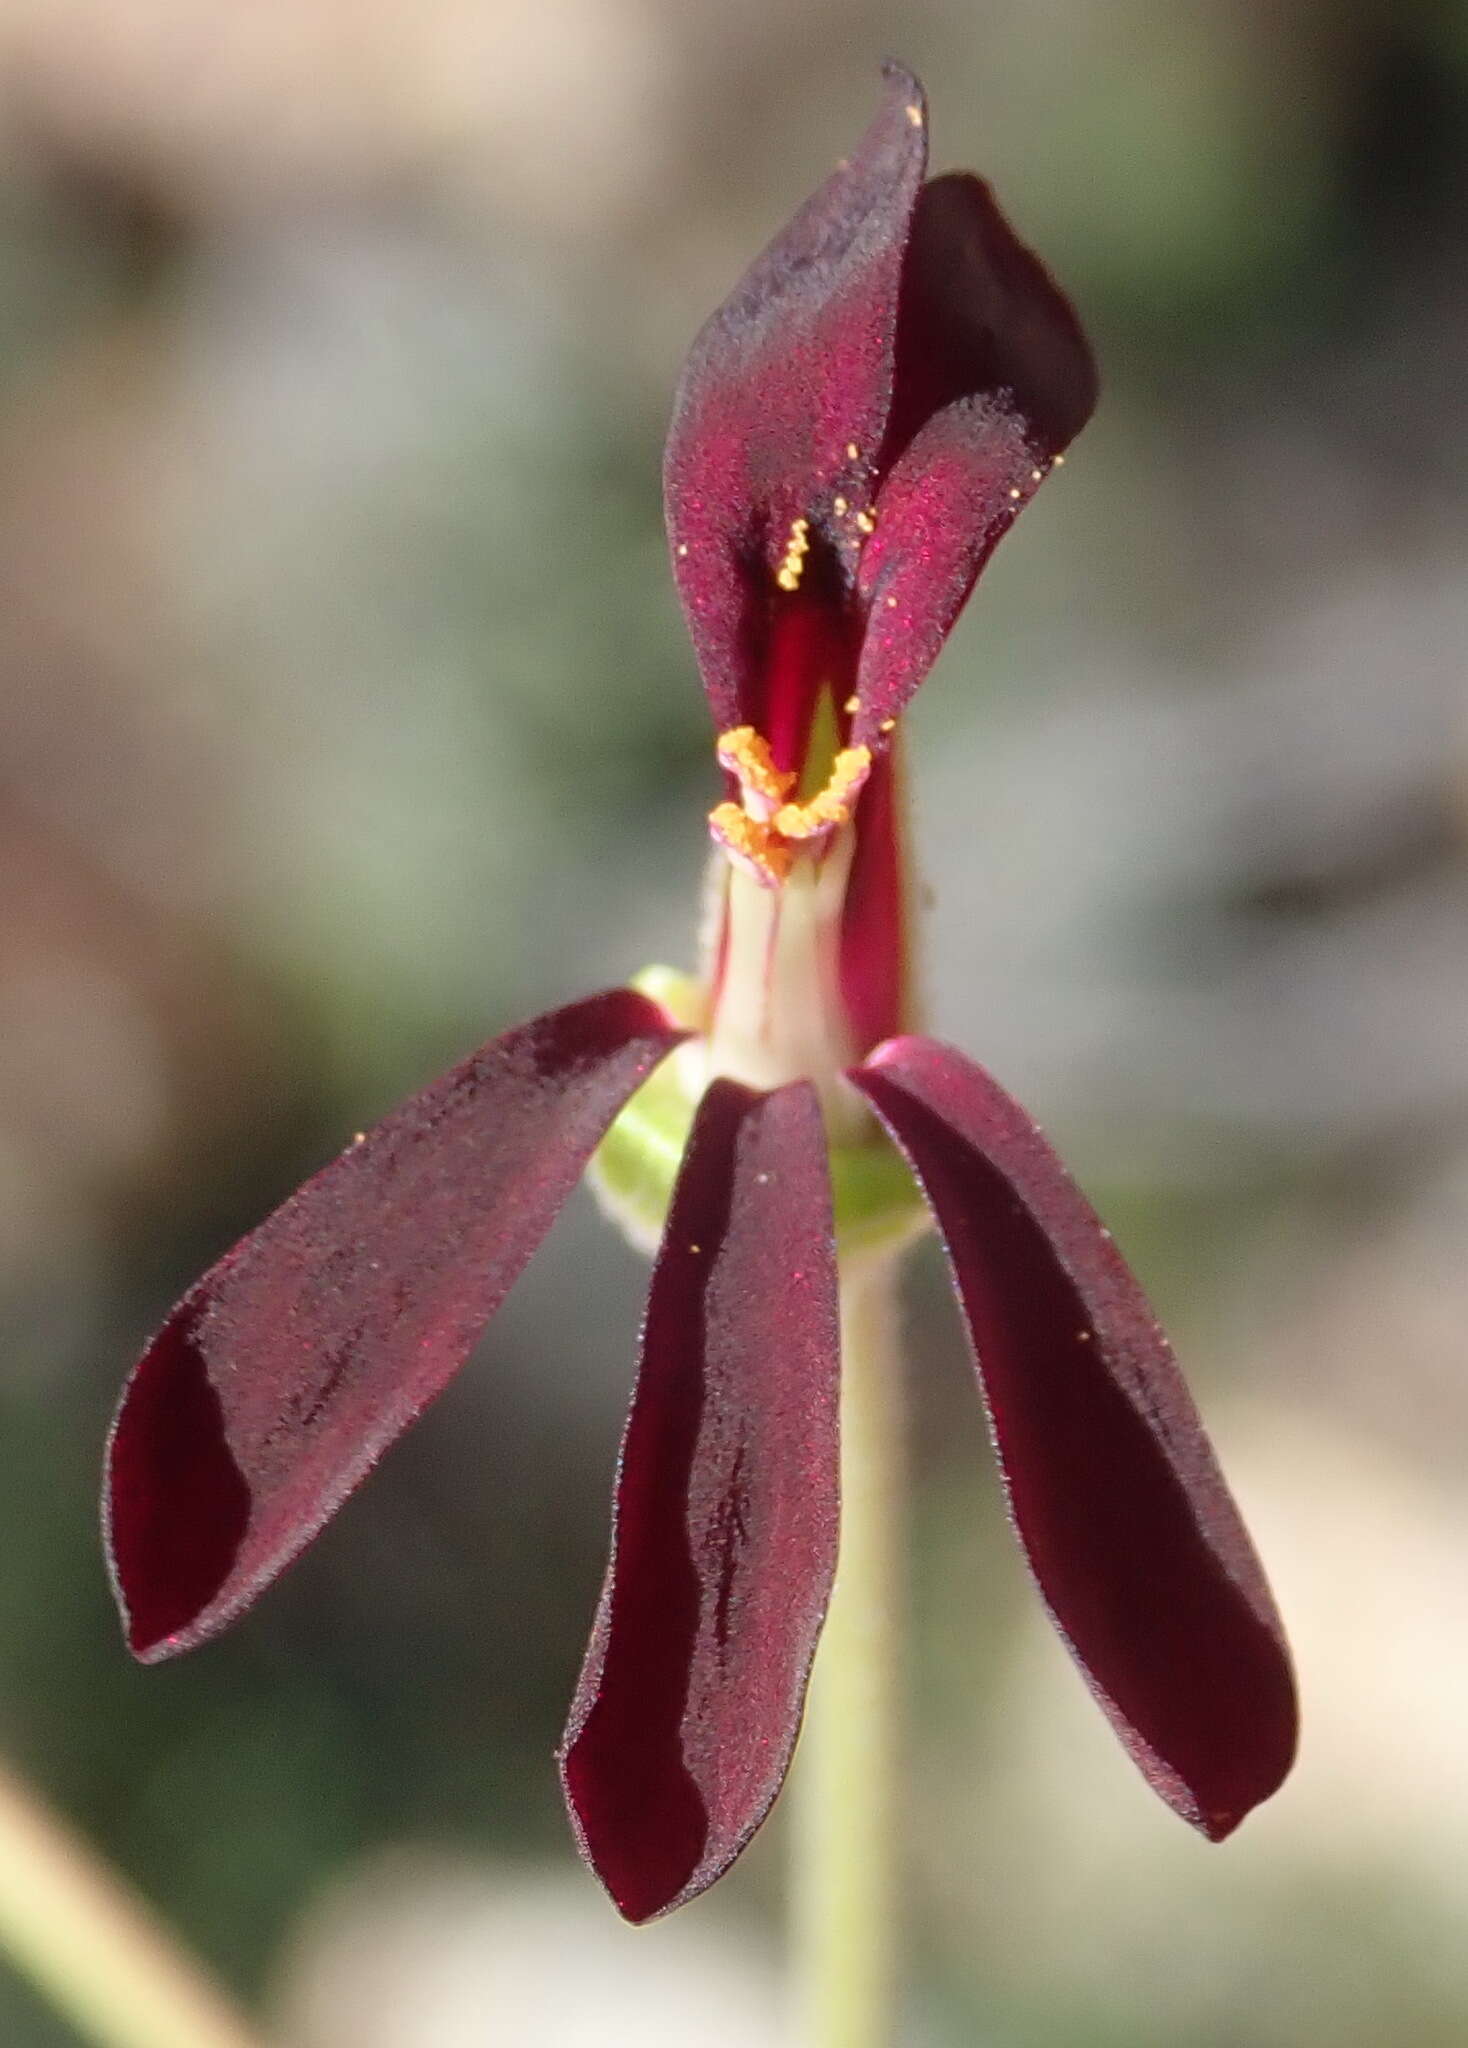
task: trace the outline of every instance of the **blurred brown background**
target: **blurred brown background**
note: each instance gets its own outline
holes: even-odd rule
[[[649,1934],[622,1930],[572,1859],[550,1761],[593,1602],[644,1275],[583,1203],[570,1213],[455,1388],[294,1573],[232,1638],[172,1670],[136,1671],[120,1649],[95,1542],[95,1474],[109,1406],[129,1357],[177,1290],[347,1134],[493,1029],[662,957],[688,961],[711,775],[706,722],[662,559],[657,464],[673,379],[698,322],[864,122],[889,47],[927,75],[937,164],[979,167],[1079,300],[1099,344],[1107,390],[1098,420],[999,556],[913,722],[932,1019],[1019,1091],[1074,1158],[1173,1326],[1297,1643],[1307,1724],[1298,1776],[1222,1851],[1196,1842],[1135,1779],[1049,1634],[1003,1531],[972,1385],[930,1258],[912,1276],[912,1377],[918,1474],[910,1830],[917,2048],[1301,2048],[1461,2042],[1468,2030],[1468,506],[1468,15],[1460,5],[1033,0],[721,4],[721,0],[0,0],[0,1729],[11,1756],[154,1897],[292,2048],[775,2047],[779,2034],[778,1829],[710,1899]],[[0,2040],[56,2048],[71,2037],[0,1969]]]

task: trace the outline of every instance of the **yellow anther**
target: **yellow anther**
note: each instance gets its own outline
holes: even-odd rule
[[[805,803],[786,803],[776,812],[772,822],[775,831],[786,839],[800,841],[821,835],[848,822],[853,802],[867,779],[872,759],[870,749],[864,745],[842,750],[836,755],[826,787]]]
[[[775,579],[779,587],[787,591],[792,591],[798,588],[803,570],[805,556],[809,549],[809,520],[800,517],[792,523],[786,544],[785,554],[776,571]]]
[[[847,747],[836,754],[825,787],[804,803],[786,801],[798,778],[776,767],[767,741],[751,726],[742,726],[721,734],[717,746],[719,763],[740,780],[740,801],[722,801],[709,815],[711,835],[733,861],[769,887],[779,887],[789,875],[799,843],[823,838],[849,821],[857,797],[869,774],[873,755],[867,746]],[[854,695],[845,706],[851,712],[858,707]]]
[[[716,752],[720,765],[738,778],[746,803],[753,799],[756,805],[776,806],[784,802],[797,780],[795,774],[776,768],[768,742],[753,726],[745,725],[725,732],[718,737]]]
[[[794,855],[768,823],[751,817],[737,803],[726,801],[715,807],[709,818],[711,836],[736,863],[746,868],[768,887],[778,887],[787,877],[793,864]]]

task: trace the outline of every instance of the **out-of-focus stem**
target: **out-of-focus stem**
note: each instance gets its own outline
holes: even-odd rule
[[[31,1793],[0,1765],[0,1950],[84,2039],[100,2048],[261,2048],[201,1968],[178,1949],[162,1924],[81,1839],[55,1819]]]
[[[896,1786],[899,1742],[902,1543],[905,1461],[897,1302],[899,1257],[857,1263],[842,1279],[841,1542],[834,1592],[814,1671],[796,1763],[791,1961],[796,2005],[795,2048],[895,2048],[900,1924]]]

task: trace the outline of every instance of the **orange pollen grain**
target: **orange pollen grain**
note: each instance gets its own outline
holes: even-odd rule
[[[751,817],[735,802],[725,801],[714,808],[709,817],[711,835],[735,863],[749,869],[767,886],[778,887],[788,876],[795,857],[769,823]]]
[[[795,591],[799,586],[804,567],[804,559],[809,550],[809,521],[803,517],[792,521],[783,557],[775,572],[775,580],[780,589]]]
[[[717,757],[721,766],[738,778],[748,810],[750,800],[773,807],[785,802],[798,780],[793,773],[779,770],[775,765],[768,742],[752,725],[729,729],[717,740]]]
[[[867,746],[847,747],[836,754],[825,787],[804,802],[787,801],[797,777],[776,767],[767,741],[754,727],[742,726],[723,733],[716,744],[719,763],[740,781],[740,801],[722,801],[710,814],[710,833],[732,859],[770,887],[778,887],[790,874],[795,849],[805,842],[823,839],[849,822],[854,803],[870,772],[873,756]]]
[[[854,800],[867,779],[872,758],[870,749],[865,745],[844,749],[836,755],[827,784],[821,791],[804,803],[785,803],[776,813],[772,822],[776,831],[786,839],[799,841],[815,837],[848,822]]]

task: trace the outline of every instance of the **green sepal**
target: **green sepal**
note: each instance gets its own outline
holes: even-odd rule
[[[637,1249],[651,1254],[657,1247],[698,1100],[690,1085],[690,1065],[676,1052],[664,1060],[619,1114],[591,1161],[587,1179],[603,1209]],[[874,1121],[860,1141],[830,1144],[829,1161],[838,1253],[852,1257],[897,1250],[922,1234],[930,1218],[904,1161]],[[665,967],[652,967],[635,976],[631,985],[660,1005],[673,1021],[697,1033],[704,1020],[704,993],[694,979]]]

